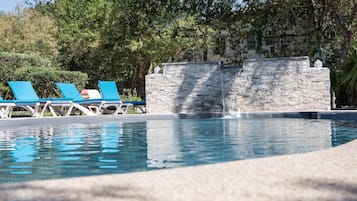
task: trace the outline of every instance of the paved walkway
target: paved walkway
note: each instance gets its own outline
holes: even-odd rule
[[[234,201],[241,200],[283,200],[301,201],[325,200],[352,201],[357,199],[357,140],[347,144],[331,149],[310,153],[231,162],[218,164],[135,173],[98,176],[56,180],[41,181],[0,185],[0,200],[19,201],[35,201],[50,200],[55,201],[124,200],[148,200],[159,201],[180,200],[185,201],[230,200]]]

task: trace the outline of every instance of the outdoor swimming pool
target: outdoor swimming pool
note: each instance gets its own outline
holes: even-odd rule
[[[63,124],[54,124],[13,128],[0,130],[0,182],[11,182],[105,174],[130,172],[214,163],[277,155],[309,152],[328,148],[342,144],[357,138],[357,123],[342,121],[300,119],[284,118],[257,118],[255,119],[185,119],[163,120],[148,120],[140,122],[125,123],[116,121],[92,124],[79,123]]]

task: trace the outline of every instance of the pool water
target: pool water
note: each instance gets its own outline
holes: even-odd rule
[[[206,164],[278,155],[309,152],[328,148],[345,143],[357,138],[357,123],[325,120],[291,119],[261,119],[189,119],[167,120],[150,120],[142,122],[125,123],[121,122],[110,122],[94,124],[85,124],[47,125],[6,129],[0,129],[0,183],[70,177],[116,173],[121,173]]]

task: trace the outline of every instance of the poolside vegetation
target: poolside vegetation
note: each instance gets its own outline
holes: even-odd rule
[[[115,80],[126,98],[137,100],[145,99],[145,75],[153,71],[154,67],[168,61],[203,61],[216,60],[217,56],[232,65],[241,65],[248,51],[254,49],[256,53],[268,57],[310,56],[311,60],[321,59],[325,65],[331,69],[333,91],[336,95],[338,108],[344,105],[357,105],[356,41],[357,31],[357,2],[343,0],[329,1],[307,0],[272,0],[268,1],[252,0],[214,0],[210,1],[196,0],[173,0],[169,1],[155,0],[134,0],[130,1],[114,0],[37,0],[27,2],[12,13],[0,13],[0,89],[4,98],[11,97],[5,84],[7,80],[16,80],[25,79],[33,82],[35,88],[45,89],[38,92],[40,96],[56,96],[53,81],[73,81],[78,87],[97,88],[97,80]],[[230,46],[230,54],[226,51]]]
[[[61,70],[61,68],[52,64],[53,63],[49,60],[36,55],[14,53],[0,52],[0,88],[2,97],[8,99],[12,99],[13,97],[10,88],[4,84],[11,80],[24,80],[31,81],[35,89],[39,89],[37,92],[39,96],[44,97],[58,97],[59,94],[56,90],[55,86],[55,82],[72,82],[76,84],[79,88],[83,89],[88,79],[88,75],[79,71],[71,71]]]

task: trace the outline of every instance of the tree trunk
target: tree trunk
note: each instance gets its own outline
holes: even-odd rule
[[[208,24],[205,25],[204,41],[204,48],[203,57],[203,61],[207,61],[208,59]]]

